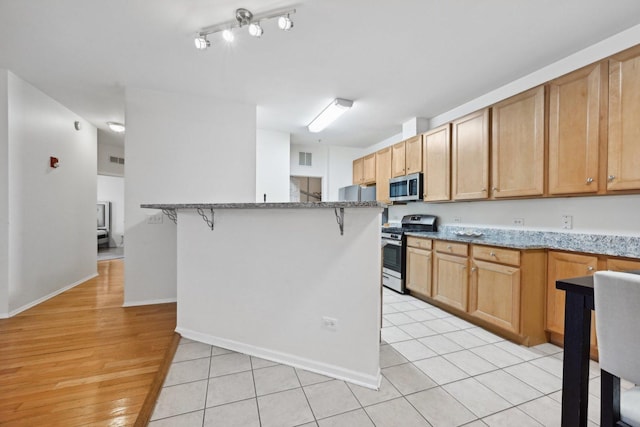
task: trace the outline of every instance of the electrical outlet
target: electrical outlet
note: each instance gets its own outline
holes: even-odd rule
[[[323,316],[322,319],[322,327],[329,330],[333,330],[333,331],[337,330],[338,324],[338,320],[334,318]]]
[[[162,224],[163,222],[163,214],[161,213],[156,213],[158,214],[148,215],[147,216],[146,223],[149,224]]]
[[[514,218],[513,221],[513,225],[521,227],[525,226],[524,225],[524,218]]]
[[[562,215],[562,228],[565,229],[572,229],[573,223],[573,217],[570,215]]]
[[[455,218],[454,216],[454,223],[460,223],[462,222],[461,217],[456,216]]]

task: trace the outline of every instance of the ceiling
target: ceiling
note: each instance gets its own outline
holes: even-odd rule
[[[0,0],[0,66],[23,78],[103,130],[107,121],[124,121],[125,92],[128,87],[195,94],[257,105],[259,127],[291,133],[292,142],[368,147],[402,131],[402,123],[414,117],[433,117],[608,37],[640,23],[640,3],[636,0],[407,0],[382,1],[360,0],[300,0],[296,2],[275,0]],[[274,21],[266,22],[264,35],[258,40],[238,31],[234,45],[227,45],[218,37],[211,37],[212,45],[206,52],[194,49],[193,38],[198,29],[233,19],[237,7],[246,7],[256,14],[293,5],[297,7],[293,30],[287,33],[277,29]],[[335,96],[355,100],[354,107],[330,128],[318,134],[307,133],[306,126]]]

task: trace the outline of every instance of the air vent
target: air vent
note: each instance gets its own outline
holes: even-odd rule
[[[306,152],[299,152],[299,165],[304,166],[312,166],[312,153]]]
[[[110,156],[110,162],[113,163],[124,165],[125,161],[125,159],[120,157],[112,156]]]

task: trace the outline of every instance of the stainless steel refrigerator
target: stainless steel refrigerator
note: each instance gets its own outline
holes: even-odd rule
[[[351,185],[345,187],[339,188],[339,201],[376,201],[376,186],[370,186],[366,187],[358,185]]]

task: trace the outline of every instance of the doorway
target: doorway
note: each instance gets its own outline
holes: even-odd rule
[[[322,178],[318,177],[298,176],[290,176],[290,202],[318,202],[322,201]]]

